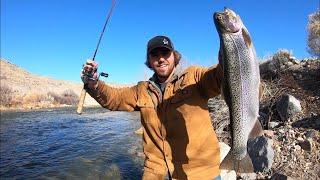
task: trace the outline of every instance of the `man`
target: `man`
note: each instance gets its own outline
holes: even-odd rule
[[[220,178],[219,173],[220,154],[218,140],[212,126],[207,106],[208,99],[220,94],[220,87],[222,76],[222,70],[220,65],[208,68],[191,67],[179,73],[177,69],[181,56],[179,52],[175,50],[173,44],[169,38],[165,36],[156,36],[149,40],[147,47],[147,56],[145,64],[154,71],[154,75],[147,81],[143,81],[132,87],[120,88],[113,88],[108,86],[101,81],[97,81],[97,64],[93,61],[88,61],[83,69],[82,76],[87,92],[102,106],[111,110],[129,111],[133,111],[137,110],[141,112],[141,123],[143,126],[143,149],[145,156],[144,170],[143,179],[163,179],[167,176],[174,179],[211,179]],[[87,74],[94,72],[93,78],[88,78]]]

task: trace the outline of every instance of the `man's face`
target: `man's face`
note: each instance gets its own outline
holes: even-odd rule
[[[158,77],[160,81],[161,82],[165,82],[170,76],[175,68],[174,55],[172,51],[166,48],[156,48],[149,53],[149,57],[148,57],[150,65]]]

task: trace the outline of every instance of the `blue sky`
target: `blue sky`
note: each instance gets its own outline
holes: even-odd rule
[[[144,64],[146,54],[146,42],[155,35],[168,35],[172,40],[176,49],[182,53],[183,57],[188,63],[204,66],[209,66],[217,63],[217,55],[219,47],[219,39],[211,17],[214,11],[222,11],[225,6],[232,9],[241,16],[244,23],[251,34],[258,56],[264,58],[273,54],[279,49],[287,49],[292,51],[294,56],[298,58],[310,57],[306,50],[307,33],[306,28],[309,14],[319,10],[319,0],[271,0],[267,1],[247,0],[243,1],[221,0],[191,0],[187,1],[177,0],[118,0],[101,43],[96,59],[99,63],[99,70],[109,73],[109,77],[103,81],[124,84],[130,84],[145,79],[153,73]],[[58,79],[69,80],[77,82],[82,82],[79,77],[82,64],[88,59],[92,57],[108,11],[111,5],[111,0],[1,0],[1,57],[33,73]]]

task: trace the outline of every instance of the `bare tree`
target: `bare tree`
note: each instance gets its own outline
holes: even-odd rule
[[[319,58],[320,56],[320,12],[319,10],[309,15],[309,20],[307,29],[308,33],[308,38],[307,42],[308,46],[307,49],[310,54],[315,56]]]

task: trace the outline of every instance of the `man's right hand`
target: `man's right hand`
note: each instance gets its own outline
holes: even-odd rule
[[[81,78],[84,84],[88,86],[88,88],[92,89],[96,89],[98,85],[98,73],[97,71],[98,67],[98,63],[94,61],[90,60],[87,60],[85,64],[84,63],[83,68],[81,72]]]

